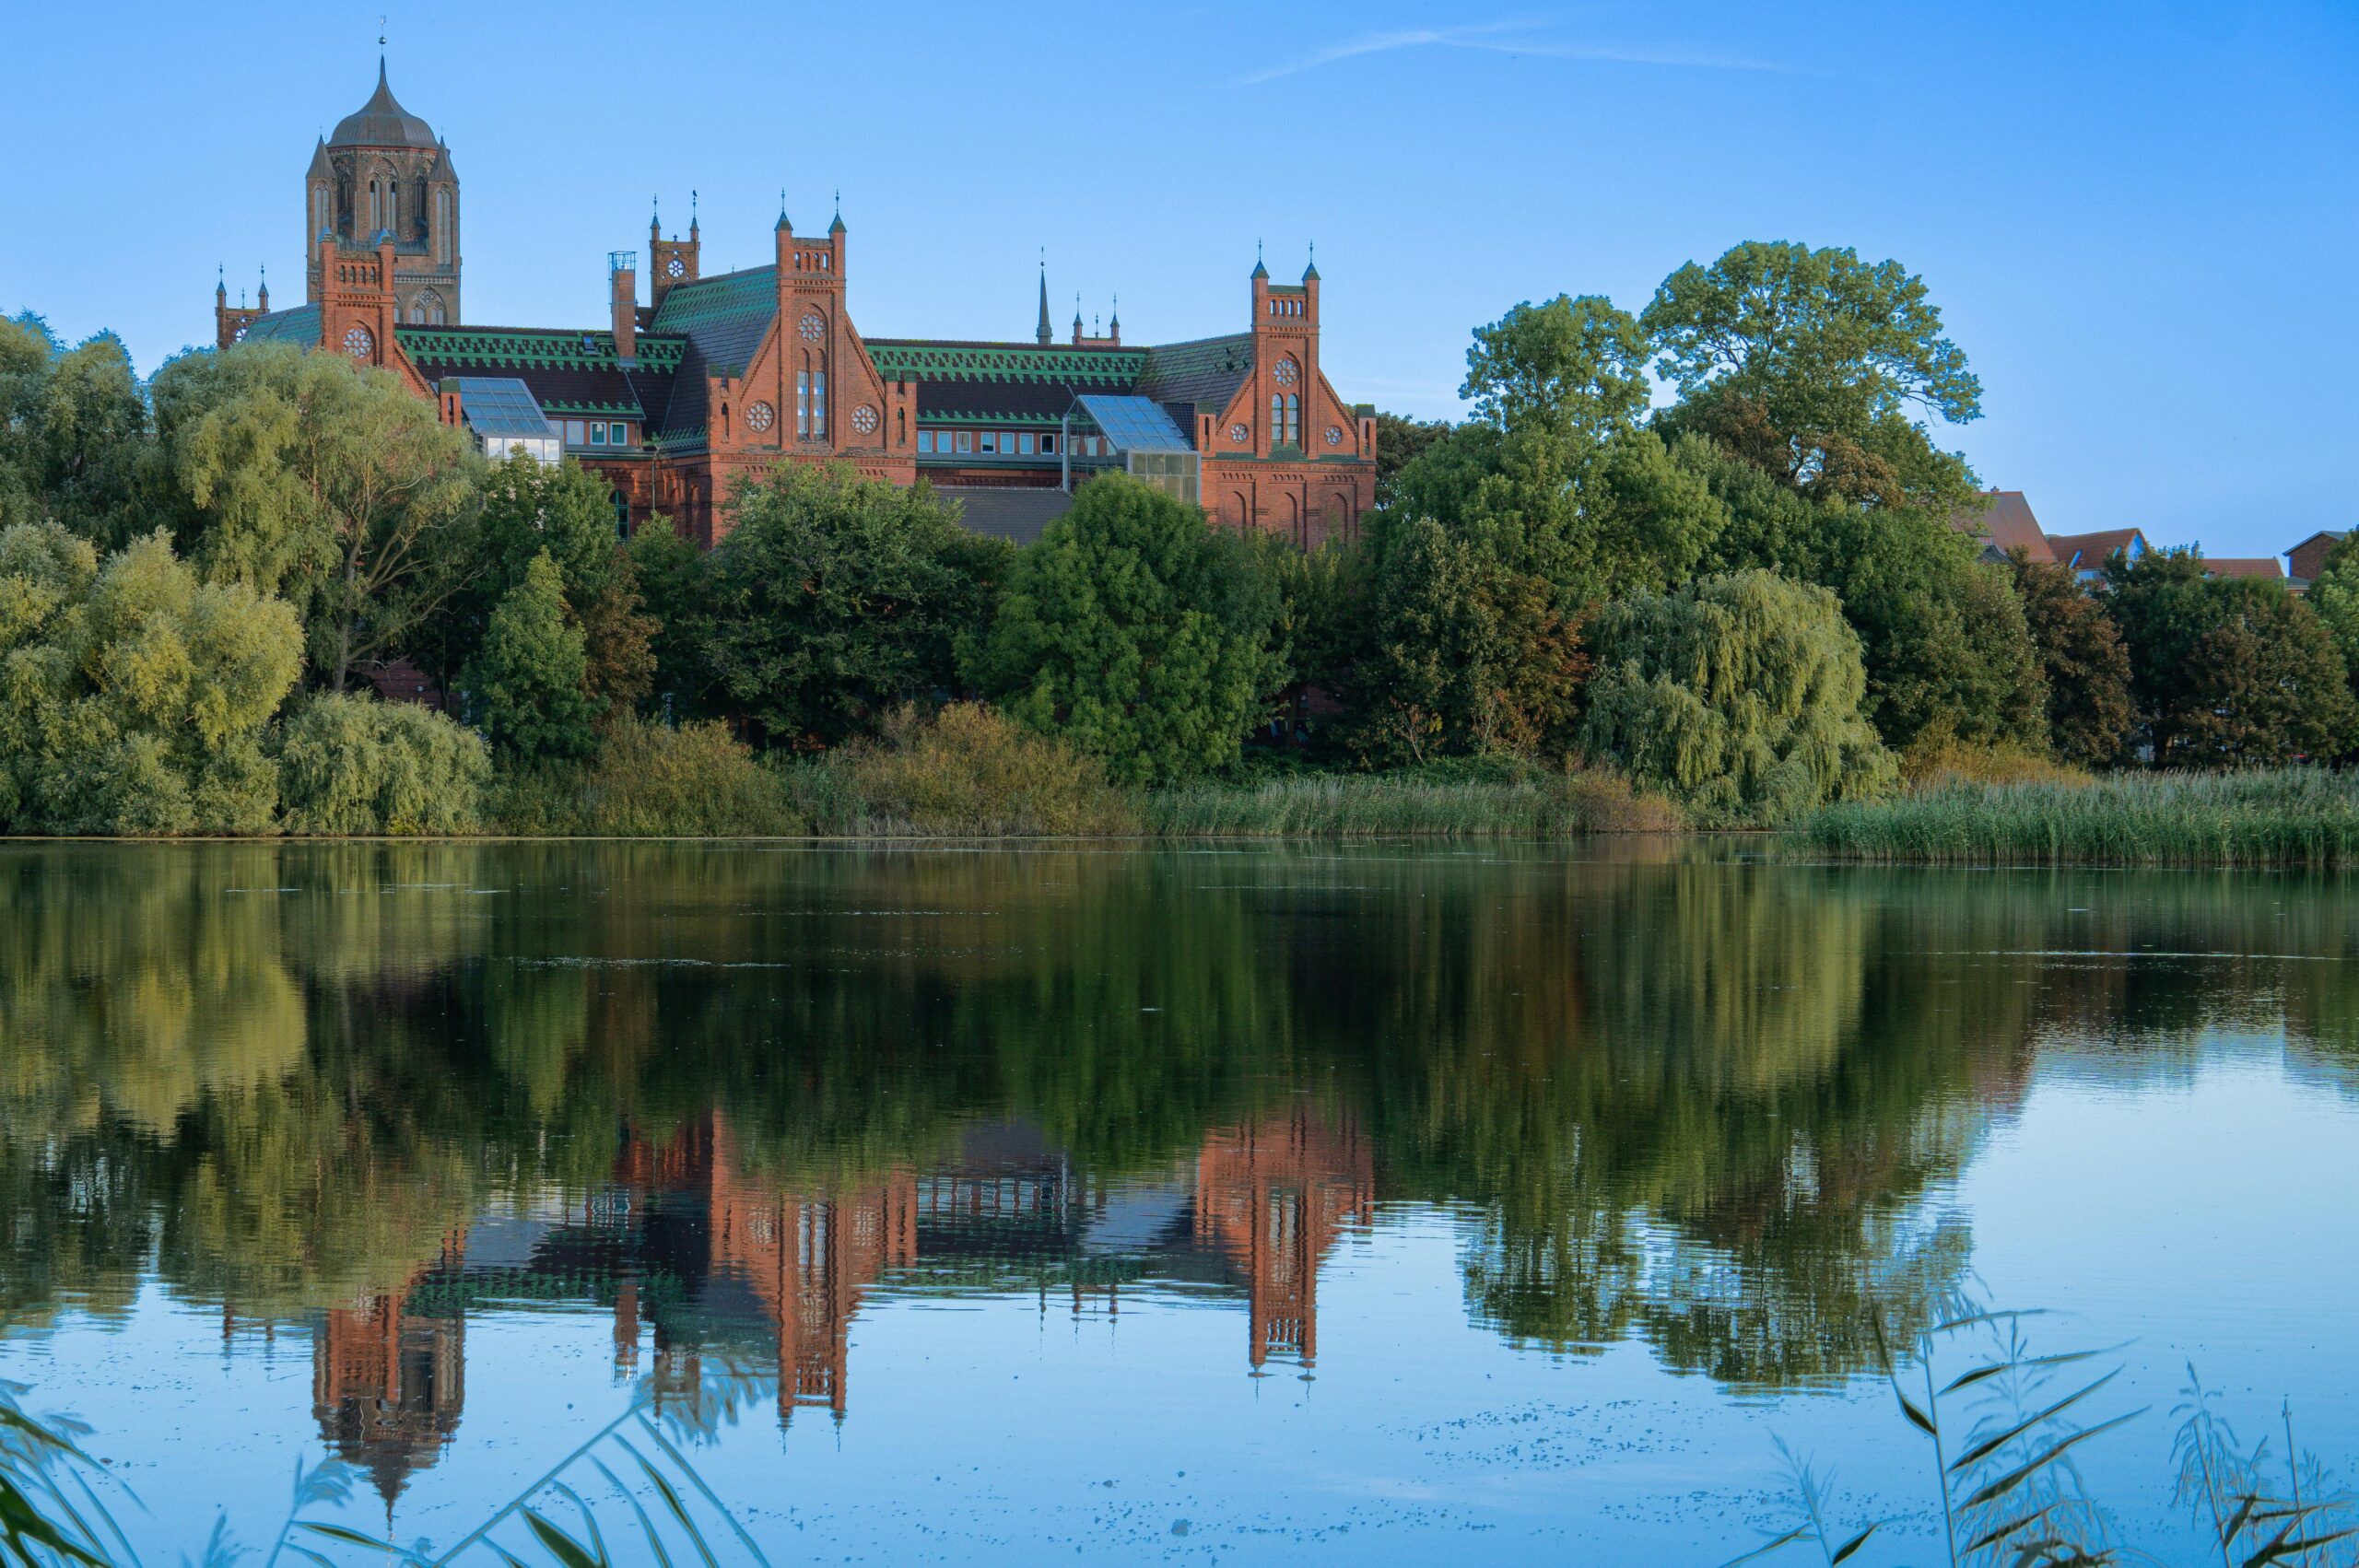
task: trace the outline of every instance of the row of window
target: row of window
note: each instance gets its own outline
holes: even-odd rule
[[[1058,456],[1059,434],[996,430],[919,430],[918,451],[921,455]],[[1076,438],[1075,455],[1097,455],[1098,437]]]
[[[631,427],[628,421],[615,421],[568,419],[563,422],[565,443],[570,447],[626,447],[631,445]]]

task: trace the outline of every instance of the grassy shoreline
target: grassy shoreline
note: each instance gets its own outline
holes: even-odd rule
[[[1826,806],[1796,825],[1791,837],[1802,846],[1837,859],[1896,864],[2167,866],[2204,869],[2257,868],[2330,870],[2359,865],[2359,777],[2312,767],[2247,773],[2120,775],[2087,782],[1948,783],[1884,801]]]

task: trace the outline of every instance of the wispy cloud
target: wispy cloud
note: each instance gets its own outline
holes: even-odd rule
[[[1355,58],[1414,49],[1442,49],[1564,60],[1703,70],[1789,73],[1794,68],[1780,64],[1734,57],[1581,43],[1545,36],[1552,25],[1525,18],[1458,27],[1402,29],[1366,34],[1317,51],[1298,60],[1263,69],[1239,78],[1238,86],[1255,85],[1294,76]]]

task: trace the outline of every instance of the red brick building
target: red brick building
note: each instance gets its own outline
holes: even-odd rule
[[[639,252],[608,254],[609,320],[593,326],[513,328],[466,324],[460,314],[459,183],[446,143],[393,99],[381,66],[375,94],[316,147],[306,179],[307,294],[293,310],[233,307],[217,287],[217,343],[281,341],[338,353],[395,374],[452,423],[470,424],[469,400],[515,408],[519,387],[567,452],[605,478],[630,523],[663,513],[687,535],[710,544],[724,531],[730,488],[784,462],[839,462],[902,486],[924,479],[961,502],[969,526],[1026,541],[1065,507],[1074,483],[1116,466],[1203,507],[1220,523],[1273,530],[1308,547],[1353,530],[1373,500],[1375,420],[1370,405],[1345,404],[1320,367],[1320,277],[1313,265],[1295,284],[1278,284],[1256,263],[1242,331],[1186,343],[1126,345],[1118,317],[1102,335],[1086,333],[1078,313],[1062,342],[1051,330],[1044,275],[1032,341],[864,338],[850,310],[850,237],[839,213],[821,234],[803,235],[780,214],[770,264],[707,276],[695,219],[683,238],[649,225],[646,300],[641,303]],[[488,448],[507,438],[487,424],[477,433]]]

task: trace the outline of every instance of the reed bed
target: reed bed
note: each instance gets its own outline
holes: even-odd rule
[[[1846,859],[1929,864],[2053,864],[2329,869],[2359,863],[2359,776],[2307,767],[2263,772],[2123,775],[2089,782],[1945,783],[1882,802],[1844,803],[1823,808],[1796,825],[1798,839],[1820,852]]]
[[[1556,838],[1597,833],[1669,832],[1685,825],[1676,808],[1661,797],[1637,792],[1617,775],[1579,770],[1555,774],[1534,771],[1524,777],[1491,779],[1391,775],[1299,775],[1238,783],[1214,782],[1165,789],[1148,796],[1144,810],[1151,832],[1163,837],[1418,837],[1457,838]]]

